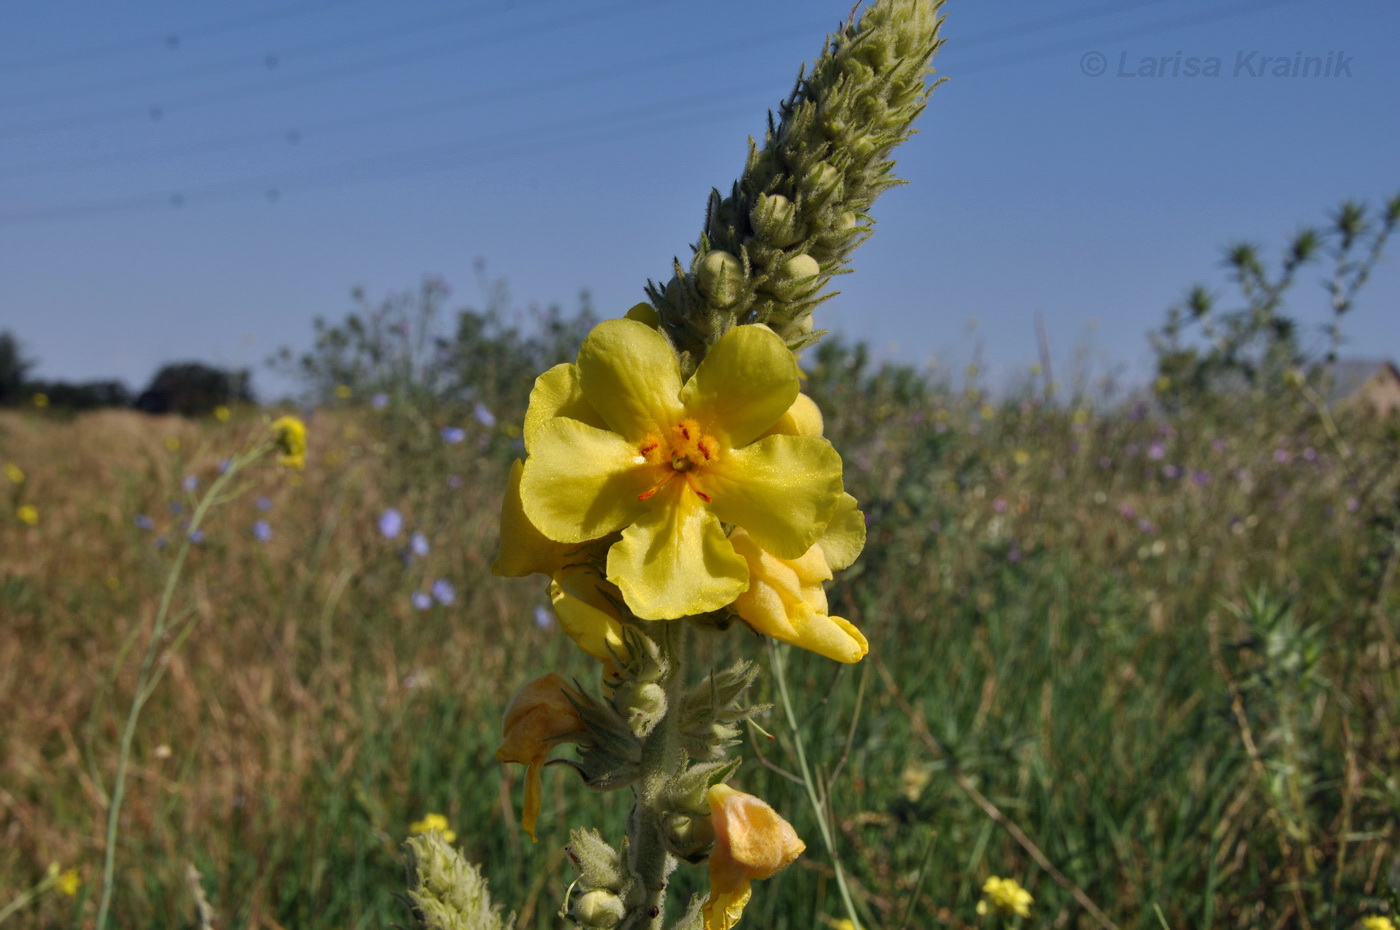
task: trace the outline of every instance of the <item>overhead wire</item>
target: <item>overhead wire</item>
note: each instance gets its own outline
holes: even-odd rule
[[[0,214],[0,225],[76,218],[213,200],[265,195],[272,189],[280,194],[289,185],[314,188],[445,170],[474,162],[478,158],[496,159],[506,157],[507,150],[489,156],[478,150],[463,152],[459,141],[448,146],[391,153],[306,170],[212,184],[175,193],[149,194],[49,208]],[[1142,37],[1283,6],[1299,0],[1260,0],[1178,17],[1137,27],[1130,27],[978,61],[942,69],[956,75],[1026,62],[1067,50],[1079,50],[1091,44]],[[1040,31],[1059,27],[1065,16],[1081,15],[1092,8],[1099,17],[1145,6],[1164,0],[1141,0],[1098,5],[1084,10],[1042,18]],[[565,130],[557,123],[536,129],[536,135],[548,142],[557,131],[588,135],[586,126]],[[404,167],[405,160],[435,157],[434,161]],[[616,126],[599,129],[608,138],[616,138]],[[518,85],[516,93],[530,93],[529,85]],[[583,122],[599,120],[596,114],[579,118]],[[708,90],[703,96],[711,101],[718,92]],[[1017,36],[1029,34],[1026,28],[1017,28]],[[472,140],[467,145],[482,145],[484,140]],[[363,174],[378,165],[378,174]],[[538,83],[556,87],[557,80]],[[733,112],[727,104],[723,112]]]
[[[176,49],[187,39],[193,37],[203,38],[220,35],[277,20],[290,18],[325,9],[349,6],[364,0],[313,0],[307,2],[272,10],[259,14],[246,14],[204,26],[172,31],[158,37],[149,35],[106,42],[83,49],[40,56],[25,60],[0,62],[0,76],[44,68],[67,67],[163,46],[170,50]]]
[[[118,81],[102,80],[0,97],[0,106],[19,107],[96,95],[122,93],[141,87],[247,71],[251,68],[266,70],[297,62],[298,58],[361,47],[367,41],[380,42],[440,29],[467,21],[499,18],[507,9],[495,3],[482,3],[465,10],[457,9],[450,13],[399,24],[394,28],[384,28],[257,53],[251,52],[222,60],[192,64],[186,67],[150,73]],[[531,8],[560,2],[564,0],[541,0]]]
[[[163,119],[170,111],[253,98],[272,90],[283,90],[307,86],[343,77],[358,76],[481,48],[516,38],[550,33],[619,15],[632,9],[639,4],[659,0],[621,0],[583,11],[572,16],[552,17],[543,25],[537,23],[505,29],[489,35],[474,34],[348,63],[340,63],[307,73],[251,86],[226,88],[194,93],[156,105],[135,105],[75,115],[68,115],[9,126],[0,126],[0,139],[10,139],[137,118]]]

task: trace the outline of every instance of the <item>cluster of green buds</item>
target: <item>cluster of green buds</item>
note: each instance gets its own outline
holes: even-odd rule
[[[796,352],[821,338],[812,321],[812,309],[829,297],[828,282],[846,269],[853,251],[871,233],[870,207],[881,192],[896,184],[890,152],[913,132],[912,123],[927,104],[929,61],[939,45],[940,0],[878,3],[830,37],[828,47],[809,72],[800,74],[794,90],[771,119],[761,147],[751,138],[746,168],[727,196],[712,190],[703,231],[687,268],[677,259],[669,282],[649,285],[648,293],[659,314],[662,328],[683,355],[703,356],[706,347],[734,325],[761,323],[770,327]]]
[[[526,458],[513,467],[503,505],[497,575],[542,575],[561,630],[599,664],[598,691],[551,673],[524,684],[506,707],[498,761],[526,766],[522,827],[535,838],[545,766],[574,771],[592,790],[631,792],[626,836],[614,847],[593,829],[573,829],[568,854],[577,874],[564,897],[560,916],[587,930],[663,930],[668,877],[682,863],[710,863],[710,895],[694,901],[671,930],[729,930],[739,921],[755,879],[770,878],[806,848],[790,824],[767,803],[732,786],[744,722],[765,709],[745,697],[760,669],[747,659],[714,670],[698,669],[684,637],[742,627],[843,663],[860,662],[869,644],[854,624],[829,612],[824,585],[858,556],[865,542],[865,519],[843,484],[841,457],[823,435],[822,412],[802,391],[795,354],[820,338],[810,315],[870,227],[868,211],[877,194],[896,183],[888,155],[926,103],[930,58],[938,46],[939,0],[877,0],[862,16],[843,25],[773,118],[762,149],[751,142],[746,170],[727,198],[714,192],[692,263],[622,318],[602,322],[585,338],[575,362],[555,366],[536,379],[523,429]]]

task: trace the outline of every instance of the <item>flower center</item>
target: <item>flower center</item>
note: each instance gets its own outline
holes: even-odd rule
[[[654,434],[648,435],[638,448],[639,455],[649,464],[661,467],[665,470],[657,484],[639,496],[639,500],[647,500],[679,474],[688,475],[718,459],[719,447],[714,438],[704,433],[696,420],[687,418],[671,428],[669,436],[659,437]],[[709,497],[698,490],[691,482],[691,488],[704,500],[708,501]]]

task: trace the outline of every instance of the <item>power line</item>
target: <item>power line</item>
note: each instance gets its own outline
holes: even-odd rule
[[[293,173],[216,183],[188,189],[188,193],[139,195],[0,215],[0,225],[68,219],[182,205],[194,199],[204,202],[245,198],[276,192],[277,198],[288,184],[310,189],[446,170],[485,160],[492,161],[512,156],[528,138],[502,135],[493,144],[511,147],[495,152],[461,153],[459,144],[385,154]],[[1263,0],[1099,34],[1081,39],[975,62],[954,70],[959,73],[1009,66],[1070,49],[1077,50],[1091,44],[1139,37],[1283,6],[1299,0]],[[607,138],[616,138],[616,127],[599,125],[600,115],[590,115],[568,123],[543,126],[533,130],[541,143],[559,143],[563,132],[591,138],[595,128]],[[557,78],[534,84],[517,85],[512,92],[522,94],[557,85]],[[621,71],[636,70],[637,61],[621,69],[597,69],[593,75],[617,76]],[[663,107],[676,114],[676,107],[665,103],[647,105],[647,113]],[[706,90],[699,98],[712,100],[726,91]],[[1134,4],[1115,4],[1115,11],[1156,1],[1150,0]],[[733,114],[728,104],[712,118]],[[656,131],[663,123],[653,123],[640,132]],[[471,145],[492,144],[492,140],[478,140]],[[1042,28],[1053,28],[1059,24],[1042,23]],[[420,160],[411,167],[406,163],[414,158]],[[1101,4],[1097,9],[1105,11],[1110,5]],[[497,90],[492,96],[498,100],[502,92]],[[641,118],[645,113],[631,115],[632,119]],[[679,60],[673,55],[667,61]]]
[[[249,68],[273,69],[303,56],[317,55],[361,46],[366,42],[376,42],[443,28],[470,20],[481,22],[484,10],[478,8],[417,20],[391,29],[380,29],[337,38],[306,43],[275,52],[252,54],[142,75],[122,81],[97,81],[0,98],[0,106],[19,107],[101,94],[121,93],[144,86],[164,84],[229,73],[245,72]],[[483,4],[485,14],[504,12],[504,8],[497,5]],[[541,7],[559,0],[542,0]]]
[[[191,94],[157,106],[134,106],[70,116],[57,117],[0,129],[0,138],[16,138],[143,117],[160,120],[172,109],[201,107],[257,97],[271,91],[308,86],[341,77],[358,76],[488,46],[519,37],[536,36],[619,15],[640,4],[659,0],[622,0],[585,11],[574,16],[552,18],[543,25],[530,25],[504,30],[489,36],[475,34],[349,63],[343,63],[279,81],[273,81],[259,85],[229,88]]]
[[[292,18],[310,12],[351,5],[363,0],[314,0],[305,3],[259,14],[250,14],[180,31],[173,31],[155,40],[150,36],[118,40],[70,52],[50,54],[29,59],[10,62],[0,62],[0,75],[52,67],[65,67],[133,52],[146,51],[159,46],[174,50],[186,39],[192,37],[202,38],[236,31],[275,20]]]
[[[535,127],[526,134],[512,132],[440,145],[397,151],[300,170],[203,185],[168,193],[135,195],[60,207],[0,214],[0,226],[99,216],[240,199],[256,196],[277,200],[289,184],[307,190],[442,171],[473,164],[519,157],[520,150],[534,146],[618,139],[619,131],[636,122],[646,122],[633,130],[633,137],[670,128],[674,122],[689,125],[734,117],[733,95],[746,92],[756,96],[767,91],[748,83],[601,113]],[[716,98],[728,98],[717,105]]]
[[[374,113],[304,124],[296,129],[218,137],[181,149],[127,154],[114,153],[60,161],[50,160],[0,167],[0,174],[8,179],[73,171],[113,164],[161,160],[193,154],[205,154],[272,142],[298,143],[316,134],[341,132],[410,118],[456,111],[478,104],[499,102],[556,90],[564,83],[574,88],[653,71],[658,67],[711,60],[722,54],[748,51],[791,39],[791,31],[766,33],[741,42],[725,41],[683,54],[661,54],[570,74],[566,79],[556,76],[463,94],[406,108],[400,107]]]

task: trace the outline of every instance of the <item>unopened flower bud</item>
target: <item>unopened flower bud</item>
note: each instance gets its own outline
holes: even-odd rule
[[[763,290],[783,300],[790,300],[807,295],[817,288],[821,268],[816,259],[804,252],[786,259],[762,285]]]
[[[603,930],[617,926],[626,915],[626,908],[621,898],[612,892],[601,890],[593,890],[578,896],[570,908],[570,916],[582,927]]]
[[[614,708],[638,737],[646,736],[665,713],[667,702],[664,687],[654,682],[627,680],[617,687],[611,699]]]
[[[668,850],[682,860],[693,863],[700,862],[709,855],[715,836],[711,818],[706,816],[696,816],[683,813],[670,813],[662,819],[663,838]]]
[[[740,296],[744,279],[743,266],[739,259],[727,252],[717,250],[709,253],[701,260],[697,273],[697,287],[716,307],[728,307],[737,302]]]
[[[604,890],[620,892],[624,886],[625,874],[619,855],[594,829],[572,830],[570,843],[566,851],[579,876],[581,886],[587,890]]]
[[[756,234],[768,244],[780,248],[793,244],[802,237],[795,205],[786,197],[778,194],[762,195],[750,214],[750,220]]]
[[[803,191],[810,200],[820,203],[830,198],[832,194],[836,192],[842,181],[842,173],[828,162],[820,162],[802,179],[801,184]]]

